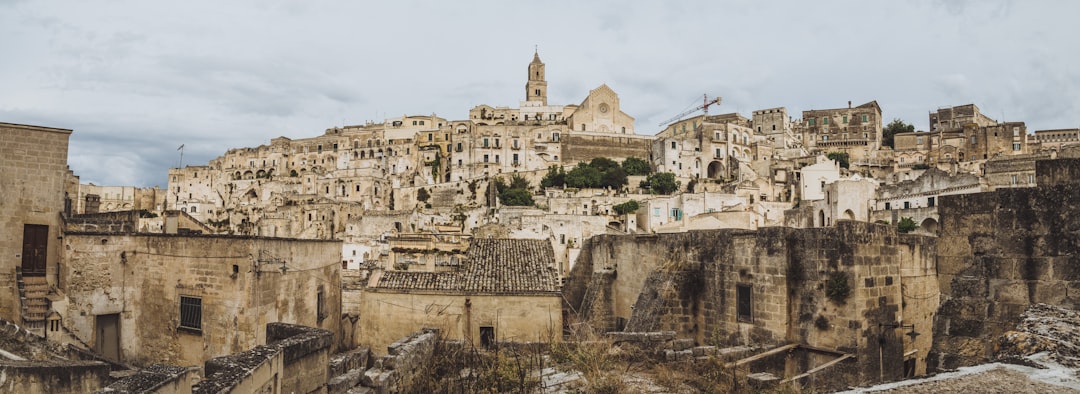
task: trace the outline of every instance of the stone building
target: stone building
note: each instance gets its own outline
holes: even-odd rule
[[[86,184],[79,183],[74,193],[70,193],[72,200],[72,214],[80,214],[104,212],[112,212],[132,210],[144,210],[150,212],[162,212],[165,208],[165,191],[157,187],[141,188],[130,186],[99,186],[92,183]]]
[[[64,252],[58,289],[65,295],[51,304],[62,322],[62,332],[50,334],[63,335],[64,341],[85,344],[106,359],[138,365],[161,363],[187,366],[200,364],[209,359],[249,349],[267,341],[266,324],[273,322],[282,322],[326,329],[334,334],[335,344],[341,339],[340,241],[249,238],[248,237],[131,233],[66,232],[62,241]]]
[[[981,113],[973,103],[960,106],[941,108],[929,115],[931,130],[927,132],[901,133],[894,136],[895,146],[895,158],[898,169],[923,165],[928,166],[939,166],[950,171],[963,170],[976,173],[981,172],[980,164],[987,160],[997,157],[1028,154],[1038,149],[1032,149],[1037,139],[1028,135],[1025,122],[999,122]]]
[[[0,199],[0,256],[0,282],[3,288],[0,292],[0,319],[18,322],[39,334],[44,328],[48,304],[46,298],[50,285],[56,286],[60,264],[63,214],[71,212],[71,196],[66,194],[66,185],[71,176],[67,166],[68,144],[71,130],[38,126],[0,123],[0,188],[5,196]]]
[[[902,218],[910,218],[918,224],[921,230],[929,234],[936,234],[941,220],[937,206],[942,196],[983,192],[987,187],[979,176],[966,173],[951,174],[934,167],[924,170],[907,171],[894,174],[899,180],[880,186],[872,199],[873,209],[871,220],[897,224]]]
[[[741,178],[740,163],[747,164],[756,159],[755,154],[757,139],[748,119],[736,114],[711,116],[703,115],[681,120],[668,126],[654,137],[650,156],[657,172],[670,172],[681,178],[702,178],[728,180]]]
[[[802,111],[802,121],[796,122],[795,133],[802,145],[808,149],[822,153],[841,152],[848,153],[852,160],[870,159],[881,146],[882,128],[881,108],[876,101],[872,101],[852,108],[850,101],[847,108]]]
[[[1059,150],[1063,147],[1078,144],[1080,144],[1080,129],[1075,128],[1071,129],[1036,130],[1034,133],[1034,138],[1039,144],[1039,150]]]
[[[374,272],[360,302],[360,328],[356,338],[378,352],[399,338],[424,327],[439,328],[446,339],[462,339],[472,346],[490,346],[502,341],[525,342],[545,342],[560,338],[563,324],[562,301],[556,286],[553,251],[549,242],[538,240],[513,239],[473,239],[459,269],[440,272],[391,271]]]

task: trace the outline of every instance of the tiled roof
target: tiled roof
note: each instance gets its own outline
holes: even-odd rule
[[[466,252],[465,261],[461,270],[452,272],[425,272],[391,271],[384,272],[375,288],[381,289],[450,291],[476,293],[533,293],[556,292],[554,269],[554,252],[548,240],[508,239],[474,239]]]

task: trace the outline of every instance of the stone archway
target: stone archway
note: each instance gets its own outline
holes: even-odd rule
[[[717,160],[713,160],[715,161],[710,162],[707,168],[707,177],[711,179],[718,179],[723,178],[726,173],[726,169],[722,163]]]
[[[844,219],[851,220],[856,220],[855,216],[852,210],[848,209],[849,210],[845,210],[845,212],[843,214]]]
[[[932,234],[937,234],[939,226],[938,221],[933,218],[927,218],[922,221],[920,225],[920,229],[925,232]]]

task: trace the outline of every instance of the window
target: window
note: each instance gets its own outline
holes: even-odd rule
[[[1019,143],[1013,143],[1013,149],[1014,151],[1018,151],[1021,150],[1021,144]]]
[[[433,142],[433,135],[432,133],[428,133],[427,136],[427,141],[431,142],[432,140]]]
[[[918,138],[917,136],[916,143],[919,145],[923,144],[923,139],[920,135]]]
[[[752,316],[751,291],[751,286],[748,284],[736,284],[737,321],[742,322],[752,322],[753,320]]]
[[[825,117],[823,117],[822,120],[822,125],[828,125],[829,123],[829,118]]]
[[[1013,135],[1014,137],[1018,137],[1019,135],[1019,127],[1013,127]]]
[[[1016,185],[1018,182],[1018,176],[1016,175],[1012,175],[1011,178],[1011,183],[1012,185]]]
[[[868,122],[868,115],[862,115],[861,117],[861,121],[864,122]]]
[[[677,221],[681,220],[682,216],[682,210],[679,208],[671,208],[670,213],[672,218]]]
[[[489,162],[489,155],[485,154],[484,156],[483,154],[483,162]]]
[[[480,339],[481,345],[485,348],[489,348],[495,345],[495,332],[494,327],[488,326],[480,326]]]
[[[489,142],[488,138],[484,138],[482,141],[482,146],[485,147],[485,148],[489,146]]]
[[[891,203],[889,202],[885,202],[885,210],[891,210]]]
[[[977,143],[977,137],[975,136],[971,136],[970,139],[970,144],[972,145],[976,145]]]
[[[321,321],[327,317],[325,293],[324,289],[321,286],[317,291],[317,295],[316,299],[317,305],[317,320]]]
[[[676,149],[676,143],[677,142],[673,141],[671,143],[671,149]]]
[[[815,126],[815,119],[811,118],[808,122],[809,122],[808,126]]]
[[[540,96],[541,94],[541,90],[537,89],[536,88],[535,93],[536,96]]]
[[[202,307],[201,298],[188,296],[180,296],[180,328],[201,331],[202,311]]]
[[[659,217],[660,215],[660,208],[654,208],[653,211],[653,216],[655,217]]]
[[[927,202],[927,206],[930,207],[935,207],[936,205],[936,197],[928,197]]]
[[[1031,174],[1029,174],[1028,177],[1028,183],[1030,184],[1034,184],[1035,182],[1035,175]]]
[[[847,122],[848,124],[848,116],[846,115],[845,114],[842,118],[842,123],[846,124]]]

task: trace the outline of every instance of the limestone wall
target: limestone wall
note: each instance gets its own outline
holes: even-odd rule
[[[285,322],[323,328],[339,336],[341,319],[340,272],[340,242],[219,236],[190,236],[155,234],[125,234],[67,233],[64,238],[65,262],[61,274],[70,305],[61,312],[65,327],[85,343],[98,346],[97,316],[119,314],[119,361],[136,364],[163,363],[186,366],[201,364],[206,359],[238,352],[264,342],[267,335],[265,325],[270,322]],[[201,300],[201,327],[197,329],[181,327],[180,300],[182,296]],[[323,305],[318,305],[321,292]]]
[[[933,351],[929,356],[931,370],[948,369],[985,362],[993,355],[992,340],[1014,326],[1020,314],[1029,304],[1040,303],[1076,308],[1080,303],[1077,290],[1080,286],[1080,257],[1075,253],[1080,237],[1075,230],[1080,226],[1080,184],[1063,182],[1068,172],[1054,174],[1054,170],[1074,171],[1078,161],[1039,162],[1040,179],[1046,179],[1051,186],[1003,189],[985,193],[942,197],[939,207],[941,225],[938,255],[939,284],[943,294],[941,305],[934,322],[935,332]]]
[[[62,361],[46,364],[29,361],[17,361],[5,360],[0,362],[0,391],[12,393],[82,393],[93,392],[103,387],[109,380],[110,366],[101,362],[81,361]]]
[[[936,244],[934,238],[897,233],[891,226],[841,220],[835,227],[806,229],[764,228],[756,231],[738,230],[716,230],[646,236],[600,236],[592,239],[569,280],[587,283],[569,283],[564,290],[569,301],[592,327],[617,327],[623,320],[627,331],[675,331],[679,338],[693,339],[699,345],[735,346],[740,345],[771,346],[786,343],[797,343],[844,353],[854,353],[861,361],[849,384],[900,378],[905,352],[930,343],[911,342],[900,328],[887,327],[882,324],[911,324],[920,333],[929,333],[935,304],[927,298],[914,301],[907,296],[936,293],[934,256]],[[809,356],[797,360],[795,370],[805,371],[828,360]],[[739,288],[749,289],[749,314],[741,313],[738,308]],[[580,269],[590,265],[595,275],[587,276]],[[924,363],[924,350],[917,354],[917,363]],[[830,297],[836,291],[847,295]]]
[[[612,135],[603,135],[572,133],[565,133],[561,139],[561,150],[563,155],[559,161],[569,168],[578,162],[587,162],[597,157],[606,157],[621,161],[629,157],[635,157],[641,159],[648,160],[651,148],[652,138],[644,136]]]
[[[333,335],[330,331],[289,324],[273,323],[266,326],[267,344],[237,354],[215,358],[207,361],[204,367],[205,379],[193,387],[192,393],[213,393],[230,392],[245,393],[266,392],[301,393],[324,392],[329,376],[329,355],[334,347]]]
[[[438,328],[447,340],[462,340],[480,347],[480,326],[493,327],[496,341],[531,342],[545,342],[552,337],[559,337],[562,325],[562,310],[561,299],[556,295],[522,295],[504,294],[494,295],[474,294],[470,295],[428,292],[411,292],[380,290],[376,291],[368,289],[360,300],[361,313],[357,338],[362,345],[371,347],[375,353],[382,354],[388,345],[400,338],[422,328]]]

